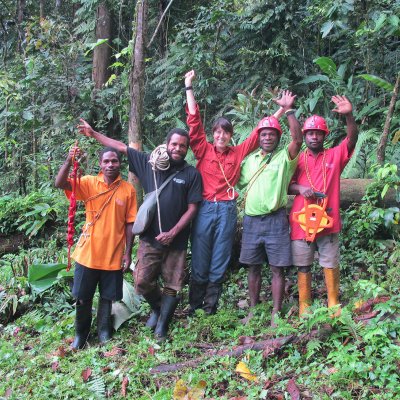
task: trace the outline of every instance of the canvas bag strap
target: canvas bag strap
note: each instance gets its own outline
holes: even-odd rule
[[[179,170],[170,175],[163,183],[158,189],[156,179],[155,171],[153,168],[153,173],[155,188],[156,193],[157,209],[158,218],[160,234],[162,232],[161,221],[160,209],[159,200],[159,195],[161,192],[166,186],[181,170]]]

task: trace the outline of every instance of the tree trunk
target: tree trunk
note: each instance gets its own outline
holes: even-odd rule
[[[44,0],[40,0],[39,2],[40,16],[40,20],[43,20],[45,18],[45,14],[44,10],[45,4]]]
[[[109,68],[111,57],[111,46],[110,48],[111,40],[111,17],[108,9],[106,3],[101,3],[98,7],[96,13],[96,39],[108,39],[109,44],[104,43],[94,48],[92,77],[96,89],[102,88],[110,76]]]
[[[167,33],[166,26],[165,17],[168,10],[172,4],[173,0],[169,0],[169,1],[168,5],[166,0],[161,0],[159,4],[160,14],[159,22],[147,46],[149,48],[157,35],[160,31],[160,48],[159,46],[161,58],[162,57],[163,58],[166,52],[167,47],[166,38],[166,31]]]
[[[385,152],[392,118],[395,106],[399,91],[400,72],[397,76],[396,82],[394,87],[393,92],[389,106],[387,115],[383,130],[377,150],[377,159],[380,164],[383,165],[385,161]]]
[[[241,345],[230,348],[226,348],[218,350],[210,350],[207,354],[194,359],[174,364],[168,364],[160,365],[150,369],[150,374],[157,374],[176,371],[187,368],[195,368],[202,364],[207,360],[214,357],[239,357],[247,350],[263,351],[264,359],[275,353],[275,351],[291,343],[308,342],[312,339],[317,338],[321,340],[327,338],[333,331],[331,326],[326,326],[322,328],[314,330],[309,333],[298,336],[293,335],[264,340]]]
[[[140,0],[137,2],[136,15],[136,24],[135,40],[132,64],[132,69],[130,77],[130,84],[131,104],[129,116],[128,139],[129,146],[137,149],[141,149],[142,143],[143,129],[142,125],[143,117],[144,93],[144,88],[145,66],[144,60],[145,54],[145,47],[147,28],[147,24],[148,4],[147,0]],[[134,178],[130,174],[129,181],[135,184]],[[140,190],[136,192],[140,195]]]
[[[343,209],[347,209],[353,203],[361,203],[362,199],[365,194],[367,186],[371,184],[375,180],[371,179],[341,179],[340,184],[341,188],[340,193],[340,207]],[[389,189],[384,199],[380,199],[379,204],[380,206],[387,207],[398,206],[396,199],[396,193],[394,189]],[[292,206],[294,196],[288,196],[288,203],[287,208],[289,211]]]
[[[17,15],[18,35],[18,39],[17,46],[18,52],[21,52],[22,48],[22,42],[24,38],[24,32],[21,26],[22,23],[24,19],[24,15],[26,4],[26,0],[18,0],[17,5]]]

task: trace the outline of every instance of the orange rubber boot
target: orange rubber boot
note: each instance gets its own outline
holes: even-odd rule
[[[334,268],[324,268],[325,281],[327,290],[328,302],[328,307],[331,307],[340,304],[339,299],[339,283],[340,279],[339,266]],[[341,309],[339,308],[331,317],[337,317],[341,315]]]
[[[299,318],[306,312],[307,308],[311,305],[312,301],[311,296],[311,272],[298,272],[298,280],[299,302]]]

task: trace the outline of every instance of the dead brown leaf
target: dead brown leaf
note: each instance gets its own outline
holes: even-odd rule
[[[58,361],[54,361],[51,365],[52,370],[55,372],[59,369],[59,363]]]
[[[198,400],[203,399],[205,394],[205,390],[207,383],[203,380],[202,380],[198,382],[195,387],[194,387],[188,392],[187,396],[188,400]]]
[[[129,383],[129,380],[127,376],[125,376],[122,381],[121,391],[121,395],[122,397],[126,397],[127,393],[127,387]]]
[[[254,343],[254,339],[249,336],[240,336],[238,339],[240,345],[245,345]]]
[[[239,309],[245,309],[249,307],[249,305],[247,299],[242,300],[238,301],[237,305]]]
[[[267,358],[272,354],[274,354],[275,350],[275,348],[270,346],[266,346],[264,350],[263,351],[263,355],[262,353],[263,358]]]
[[[339,371],[338,370],[338,369],[334,367],[333,367],[331,368],[330,368],[327,370],[328,374],[333,374]]]
[[[271,387],[276,383],[270,380],[267,380],[264,384],[263,388],[266,389],[267,389]]]
[[[65,348],[63,347],[65,346],[59,346],[57,350],[56,351],[52,353],[52,355],[62,358],[64,358],[65,357],[67,352]]]
[[[272,393],[271,395],[270,393],[270,398],[276,400],[284,400],[284,395],[280,393]]]
[[[287,386],[287,390],[291,397],[291,400],[300,400],[300,392],[296,384],[294,379],[293,378],[289,380]]]
[[[155,353],[155,351],[154,347],[150,346],[148,349],[149,355],[150,353],[153,357]]]
[[[66,338],[64,341],[67,345],[71,345],[74,340],[74,338],[72,337],[68,337],[70,338]]]
[[[362,315],[355,316],[354,319],[356,321],[362,321],[367,320],[373,318],[377,315],[378,315],[378,311],[373,311],[371,312],[362,314]]]
[[[126,354],[126,350],[122,348],[118,347],[113,347],[110,351],[104,352],[103,355],[105,357],[111,357],[119,355],[123,355]]]
[[[8,388],[9,389],[6,389],[4,396],[6,398],[8,398],[12,396],[12,389]]]
[[[86,368],[86,369],[82,371],[81,375],[82,377],[84,382],[87,382],[92,373],[92,370],[90,368]]]
[[[176,400],[184,400],[188,392],[188,389],[185,383],[182,379],[179,379],[176,383],[173,392],[173,399]]]
[[[386,302],[391,299],[390,298],[389,296],[380,296],[375,298],[364,301],[366,302],[361,301],[357,302],[355,306],[355,310],[354,311],[359,314],[361,314],[368,313],[372,311],[373,305]]]
[[[334,389],[332,387],[324,386],[324,390],[330,397],[334,391]]]

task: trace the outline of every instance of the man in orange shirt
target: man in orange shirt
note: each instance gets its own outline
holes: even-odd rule
[[[112,302],[122,299],[123,272],[130,267],[133,241],[132,226],[136,216],[137,206],[134,188],[120,177],[121,155],[116,149],[108,147],[103,149],[100,153],[100,166],[101,172],[96,176],[83,176],[76,187],[76,199],[85,201],[86,221],[72,257],[76,261],[72,294],[77,300],[76,304],[75,337],[72,347],[76,349],[84,347],[89,336],[92,317],[92,302],[95,291],[98,284],[100,296],[97,317],[98,342],[103,343],[111,338],[111,308]],[[55,183],[56,187],[65,190],[67,197],[70,197],[72,188],[71,181],[68,176],[74,155],[79,156],[81,152],[77,147],[73,147],[58,173]]]

